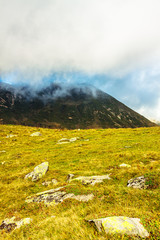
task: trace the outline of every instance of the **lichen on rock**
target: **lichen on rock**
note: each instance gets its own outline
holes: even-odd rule
[[[97,219],[89,220],[89,222],[93,222],[96,226],[99,232],[101,232],[103,228],[105,232],[111,234],[116,234],[116,233],[124,235],[125,234],[129,235],[130,236],[134,235],[139,236],[143,238],[145,238],[149,236],[149,234],[147,231],[140,222],[140,219],[136,218],[132,218],[121,216],[115,216],[111,217]]]
[[[21,221],[16,221],[15,219],[17,218],[13,217],[12,218],[8,219],[10,218],[5,218],[7,219],[3,220],[0,226],[0,229],[3,230],[3,229],[7,232],[11,232],[13,230],[17,228],[19,228],[24,225],[29,224],[31,224],[29,223],[33,220],[30,218],[26,218],[19,220]]]
[[[27,203],[35,202],[39,203],[42,202],[46,204],[47,205],[56,204],[60,203],[69,198],[72,199],[74,199],[80,201],[86,202],[93,199],[94,195],[93,194],[83,195],[77,195],[77,196],[72,193],[67,193],[64,191],[61,190],[65,187],[58,187],[60,188],[52,189],[48,190],[44,192],[38,193],[35,195],[28,197],[26,200]]]
[[[43,177],[46,173],[47,172],[49,167],[49,163],[48,162],[44,162],[40,164],[41,165],[36,166],[32,172],[27,174],[25,177],[25,179],[32,178],[32,181],[36,181]]]
[[[138,189],[144,189],[148,188],[148,185],[146,184],[147,178],[143,177],[145,176],[139,176],[141,177],[137,177],[129,180],[127,184],[127,187],[137,188]]]

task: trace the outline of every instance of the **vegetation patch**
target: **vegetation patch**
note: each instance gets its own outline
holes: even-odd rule
[[[19,220],[27,218],[32,219],[31,223],[15,230],[7,232],[2,229],[0,231],[0,239],[13,240],[29,240],[45,239],[62,240],[67,239],[72,240],[79,239],[102,240],[106,239],[111,240],[133,240],[137,238],[133,236],[106,233],[105,231],[98,232],[95,227],[88,223],[88,220],[119,216],[123,216],[131,218],[139,218],[144,227],[148,232],[150,236],[146,239],[153,240],[160,239],[160,216],[159,212],[160,206],[160,140],[160,127],[131,129],[100,129],[78,130],[63,130],[36,128],[20,126],[4,125],[0,125],[0,225],[4,219],[10,219],[14,217]],[[95,197],[87,202],[78,201],[76,199],[67,199],[60,204],[47,206],[43,202],[39,203],[25,203],[27,197],[62,186],[67,194],[73,193],[76,196],[93,194]],[[74,179],[83,176],[102,176],[109,175],[110,180],[105,179],[101,182],[94,184],[84,184],[80,181],[75,181],[67,182],[67,178],[68,174],[74,174]],[[36,167],[44,162],[48,162],[49,168],[45,175],[44,175],[35,182],[30,179],[25,179],[25,176],[33,171]],[[128,180],[141,176],[146,178],[147,189],[139,189],[127,187]],[[71,139],[77,138],[79,140],[65,144],[57,144],[58,141],[63,138]],[[56,186],[52,185],[42,185],[43,182],[51,181],[52,178],[57,180]],[[40,132],[39,136],[31,137],[30,135],[35,132]],[[132,167],[120,167],[121,164],[127,164]],[[5,137],[12,134],[17,136],[11,137]]]

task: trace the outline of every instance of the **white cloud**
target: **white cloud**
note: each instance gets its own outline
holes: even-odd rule
[[[116,89],[114,96],[119,96],[119,100],[126,99],[126,103],[138,110],[146,116],[154,115],[160,119],[159,112],[160,84],[159,86],[160,68],[160,0],[26,0],[0,0],[0,75],[7,77],[7,81],[16,82],[29,81],[33,84],[40,83],[43,77],[49,75],[54,72],[68,72],[75,71],[82,72],[86,74],[105,74],[115,78],[121,79],[121,89],[116,88],[117,83],[111,80],[111,83],[106,77],[106,85]],[[153,97],[150,104],[146,98],[147,94]],[[126,81],[125,77],[130,73],[131,79]],[[149,111],[151,104],[156,107]],[[124,94],[118,94],[118,90]]]
[[[0,72],[11,71],[17,69],[25,72],[32,71],[40,71],[44,74],[53,71],[66,71],[71,70],[100,73],[114,73],[123,74],[137,67],[143,67],[149,64],[153,64],[160,59],[160,13],[159,15],[160,4],[160,0],[63,0],[0,0],[0,51],[1,55],[0,64]]]
[[[148,105],[143,105],[141,108],[137,109],[137,113],[138,112],[142,115],[146,117],[152,121],[160,121],[160,110],[159,112],[160,108],[160,97],[157,101],[156,105],[155,105],[152,107],[146,106]]]

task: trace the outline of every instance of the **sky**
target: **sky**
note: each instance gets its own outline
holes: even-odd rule
[[[95,86],[106,92],[133,109],[148,118],[160,121],[160,0],[44,0],[0,0],[0,81],[12,84],[29,84],[33,88],[46,85],[50,82],[56,82],[70,84],[78,84],[87,83]]]

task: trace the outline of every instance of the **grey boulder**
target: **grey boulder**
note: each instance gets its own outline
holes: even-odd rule
[[[148,186],[146,183],[147,178],[143,177],[145,176],[139,176],[141,177],[137,177],[129,180],[127,184],[127,187],[130,187],[140,189],[146,189]]]
[[[36,195],[28,197],[26,200],[27,203],[35,202],[39,203],[42,202],[46,204],[47,205],[57,204],[60,203],[69,198],[71,199],[75,199],[76,200],[86,202],[93,199],[94,195],[93,194],[83,195],[75,195],[72,193],[67,193],[61,189],[65,188],[63,187],[59,187],[59,188],[47,190],[48,191],[37,193]]]
[[[132,218],[121,216],[112,216],[114,217],[101,218],[99,219],[89,220],[89,222],[94,223],[98,230],[99,231],[100,231],[101,233],[102,229],[107,233],[112,234],[116,234],[116,233],[124,235],[125,234],[129,235],[130,236],[139,236],[143,238],[145,238],[149,236],[149,234],[147,231],[140,222],[140,219],[138,218]]]
[[[27,174],[25,177],[25,179],[32,178],[32,181],[36,181],[43,177],[46,173],[47,172],[49,167],[49,163],[48,162],[44,162],[40,164],[41,165],[36,166],[32,172]]]

